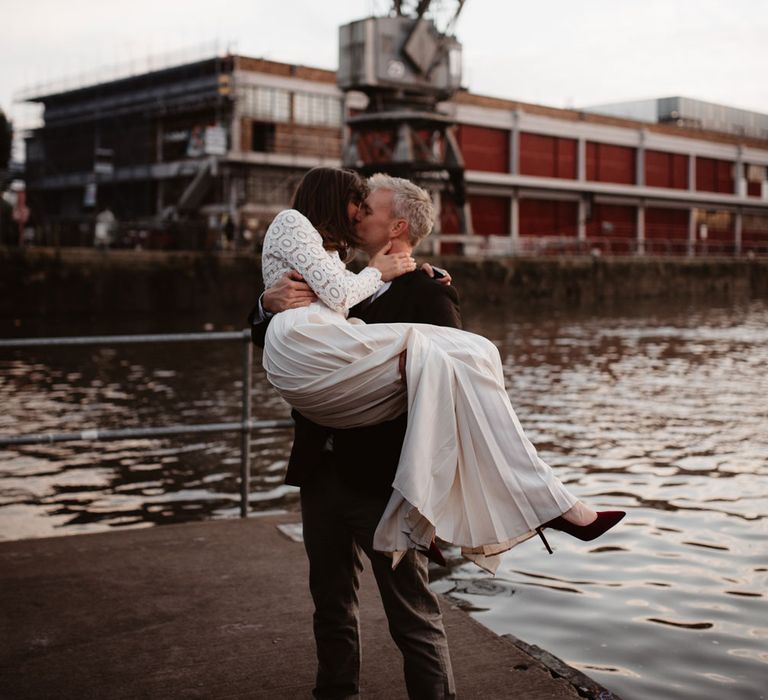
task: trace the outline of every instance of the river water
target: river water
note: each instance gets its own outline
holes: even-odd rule
[[[599,509],[627,509],[626,521],[596,542],[584,543],[550,530],[553,557],[534,539],[507,553],[494,579],[448,550],[451,567],[445,575],[436,569],[433,587],[453,598],[494,631],[514,635],[549,650],[627,700],[717,698],[753,700],[768,696],[768,305],[754,302],[736,306],[666,306],[585,313],[548,310],[508,313],[498,308],[470,310],[464,315],[467,327],[496,341],[504,359],[508,390],[522,423],[542,456],[575,493]],[[238,436],[209,436],[94,444],[71,443],[0,450],[0,540],[52,536],[237,515]],[[212,344],[0,351],[0,434],[239,420],[240,346]],[[20,336],[239,329],[239,318],[155,318],[60,318],[56,323],[19,319],[2,334]],[[262,512],[297,508],[297,492],[281,483],[290,441],[289,431],[275,431],[254,437],[252,508]],[[285,417],[287,408],[256,371],[253,406],[255,418]]]

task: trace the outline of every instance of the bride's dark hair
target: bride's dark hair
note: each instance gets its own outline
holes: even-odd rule
[[[325,249],[338,251],[341,258],[345,259],[352,248],[358,245],[359,241],[348,215],[348,203],[362,205],[369,192],[366,182],[354,171],[337,168],[317,167],[307,172],[300,182],[294,194],[291,206],[305,216],[322,235]]]

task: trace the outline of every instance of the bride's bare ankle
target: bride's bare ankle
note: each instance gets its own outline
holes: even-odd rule
[[[579,500],[574,506],[561,515],[565,520],[577,526],[585,526],[590,524],[596,520],[598,513]]]

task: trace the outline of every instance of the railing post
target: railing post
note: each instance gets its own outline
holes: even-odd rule
[[[253,350],[250,337],[250,330],[243,331],[244,342],[242,389],[242,412],[241,445],[240,494],[240,514],[242,518],[248,517],[250,486],[250,424],[252,415],[251,408],[251,396],[253,361]]]

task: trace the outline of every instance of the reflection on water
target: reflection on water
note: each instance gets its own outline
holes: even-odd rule
[[[592,316],[547,312],[505,318],[498,310],[467,314],[468,327],[497,341],[503,356],[510,395],[530,438],[571,489],[597,507],[628,509],[628,519],[602,539],[585,544],[555,531],[549,537],[556,554],[550,557],[536,540],[508,552],[494,580],[459,559],[433,583],[498,633],[510,633],[545,648],[578,667],[627,700],[654,698],[762,698],[768,670],[768,545],[768,306],[760,302],[737,308],[686,308]],[[234,435],[25,447],[0,452],[0,538],[30,537],[237,515],[238,438]],[[11,433],[237,420],[240,414],[239,346],[208,345],[7,351],[0,355],[0,433]],[[281,431],[254,436],[254,509],[296,508],[297,493],[281,483],[291,436]],[[287,410],[257,371],[254,392],[254,418],[284,417]],[[120,332],[146,331],[146,324],[120,328]],[[106,322],[88,333],[118,330]]]
[[[475,617],[499,633],[508,632],[539,645],[585,671],[627,700],[653,698],[764,698],[768,668],[768,585],[768,400],[768,306],[758,303],[745,308],[693,310],[615,317],[557,317],[511,322],[487,320],[480,328],[502,347],[509,393],[533,442],[570,488],[596,507],[627,509],[628,519],[598,542],[582,543],[562,533],[552,533],[557,548],[554,557],[533,541],[508,552],[493,583],[504,592],[472,590],[480,577],[471,565],[457,561],[450,574],[434,583],[436,588],[475,608]]]
[[[233,516],[239,512],[239,436],[233,435],[184,436],[173,439],[136,439],[102,443],[72,442],[0,450],[0,539],[56,535],[99,530],[117,526],[136,526]],[[5,434],[78,431],[91,427],[122,428],[240,420],[241,344],[204,344],[191,345],[122,346],[118,348],[30,349],[0,355],[0,431]],[[253,505],[255,509],[282,507],[297,500],[293,490],[282,484],[289,433],[275,431],[254,437]],[[254,389],[254,407],[258,415],[286,416],[286,407],[261,377]]]

